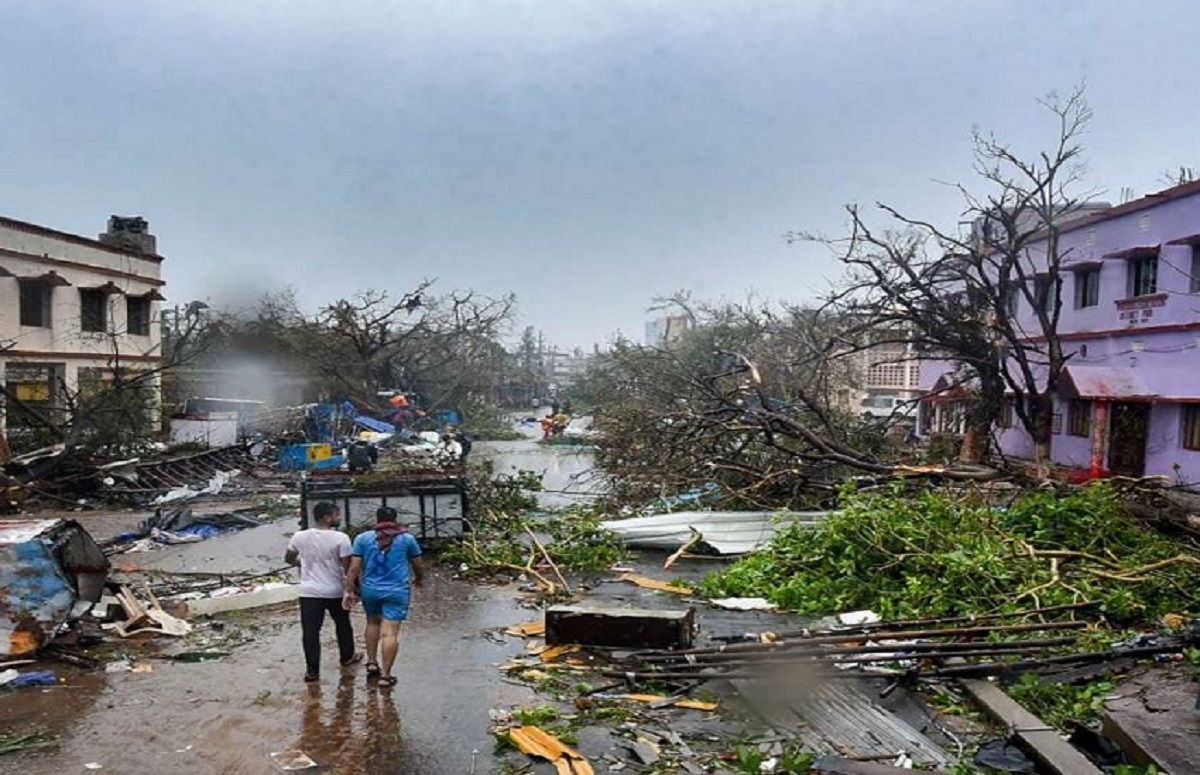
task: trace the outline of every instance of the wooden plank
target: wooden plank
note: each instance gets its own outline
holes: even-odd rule
[[[1103,775],[1101,771],[1077,750],[1062,738],[1058,731],[1050,727],[1010,697],[998,686],[988,681],[976,679],[964,679],[959,682],[981,707],[1011,730],[1038,761],[1059,775]]]
[[[1200,765],[1200,716],[1195,710],[1197,687],[1184,670],[1149,670],[1126,681],[1118,688],[1119,698],[1108,701],[1102,717],[1102,732],[1118,744],[1134,763],[1144,766],[1154,763],[1160,771],[1169,775],[1192,775]]]
[[[902,768],[884,763],[862,761],[839,757],[823,757],[816,760],[813,764],[810,771],[824,775],[911,775],[914,771],[909,768]],[[944,770],[926,771],[926,775],[944,775]]]

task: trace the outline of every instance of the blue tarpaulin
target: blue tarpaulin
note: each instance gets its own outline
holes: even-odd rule
[[[394,424],[363,415],[354,417],[354,423],[377,433],[395,433],[397,429]]]
[[[0,522],[0,657],[21,656],[35,652],[55,637],[67,621],[77,601],[81,599],[94,603],[99,599],[110,563],[88,533],[72,520],[41,520]]]

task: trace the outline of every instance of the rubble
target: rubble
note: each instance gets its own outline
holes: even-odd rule
[[[9,501],[31,495],[78,508],[93,508],[97,502],[139,505],[168,503],[227,492],[231,482],[243,472],[255,473],[262,470],[264,462],[253,454],[256,445],[241,444],[191,454],[126,458],[105,461],[91,458],[60,444],[14,458],[3,466]]]
[[[110,555],[156,548],[159,545],[168,545],[200,541],[218,534],[254,527],[264,524],[263,520],[256,516],[259,510],[255,508],[221,512],[197,513],[190,508],[180,507],[165,512],[158,508],[152,517],[141,524],[137,530],[120,533],[105,543],[106,552]]]
[[[0,657],[18,657],[35,653],[58,635],[72,617],[88,609],[100,599],[110,565],[99,546],[76,521],[62,519],[0,522]]]
[[[545,759],[555,764],[556,771],[564,775],[593,775],[594,771],[590,763],[576,750],[564,744],[556,737],[535,726],[528,725],[507,731],[507,737],[523,753]]]
[[[126,587],[119,587],[116,596],[125,614],[125,619],[105,626],[114,631],[122,638],[147,638],[162,635],[181,637],[190,633],[193,629],[189,623],[166,612],[155,597],[150,592],[150,606],[146,605],[140,600]]]

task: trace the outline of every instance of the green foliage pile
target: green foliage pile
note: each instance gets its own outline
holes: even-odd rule
[[[978,493],[930,489],[913,494],[900,492],[845,493],[840,510],[814,527],[785,526],[766,549],[704,579],[701,589],[708,596],[762,596],[781,607],[813,616],[866,608],[875,610],[886,618],[961,615],[1091,601],[1102,602],[1109,618],[1118,622],[1139,622],[1170,612],[1200,611],[1200,560],[1169,539],[1124,515],[1110,487],[1099,484],[1069,492],[1037,491],[1022,494],[1005,507],[996,507]]]
[[[1073,723],[1087,725],[1098,720],[1106,699],[1115,689],[1115,685],[1108,681],[1095,681],[1079,686],[1063,683],[1045,682],[1035,673],[1024,673],[1006,692],[1042,720],[1058,729],[1066,729]]]
[[[51,747],[57,745],[57,738],[47,733],[39,732],[25,734],[0,731],[0,755],[20,753],[26,751]]]
[[[512,473],[496,473],[489,460],[472,465],[469,471],[469,493],[471,498],[472,530],[462,541],[445,546],[439,554],[444,561],[465,566],[467,574],[482,575],[512,571],[532,572],[543,565],[545,557],[535,543],[535,537],[542,545],[552,561],[562,571],[598,571],[608,568],[626,555],[625,547],[615,535],[600,528],[601,515],[587,509],[579,508],[547,513],[539,511],[536,493],[542,489],[542,475],[528,470],[519,470]]]

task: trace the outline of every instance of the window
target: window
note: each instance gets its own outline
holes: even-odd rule
[[[1086,437],[1090,435],[1092,410],[1092,401],[1075,399],[1070,401],[1068,417],[1069,422],[1068,435]]]
[[[19,280],[20,304],[20,326],[51,327],[51,286],[45,281],[38,279]]]
[[[1183,425],[1181,433],[1181,441],[1183,448],[1191,450],[1200,450],[1200,405],[1191,404],[1183,406]]]
[[[95,289],[79,289],[81,317],[80,322],[81,330],[85,332],[103,332],[107,330],[107,295],[103,290]]]
[[[1192,252],[1190,269],[1189,288],[1189,293],[1200,293],[1200,246],[1192,246]]]
[[[1015,287],[1009,287],[1004,291],[1003,304],[1003,313],[1009,317],[1014,317],[1017,315],[1019,302],[1019,290]]]
[[[1129,286],[1130,296],[1139,296],[1152,295],[1157,292],[1157,277],[1158,259],[1157,255],[1139,257],[1129,262]]]
[[[151,307],[149,298],[142,296],[128,296],[126,300],[127,322],[127,332],[132,335],[147,336],[150,332]]]
[[[1042,310],[1048,314],[1052,314],[1059,302],[1059,291],[1061,287],[1061,279],[1045,276],[1036,278],[1034,289],[1034,299]]]
[[[1100,268],[1078,271],[1075,275],[1075,308],[1079,309],[1098,306],[1099,302]]]
[[[1014,400],[1011,398],[1005,398],[1002,403],[998,425],[1002,428],[1007,429],[1013,427],[1014,409]]]

